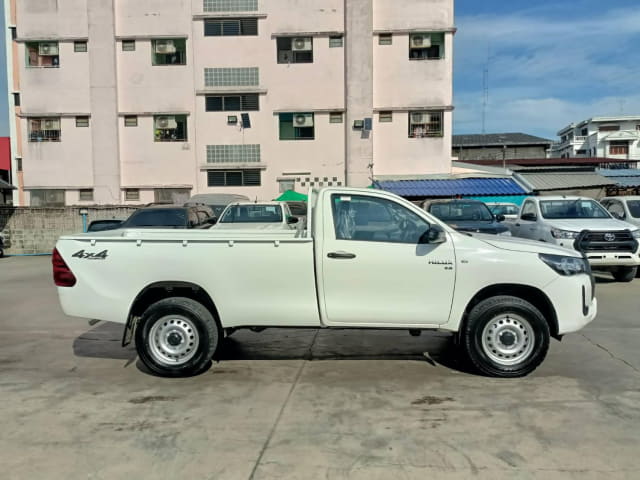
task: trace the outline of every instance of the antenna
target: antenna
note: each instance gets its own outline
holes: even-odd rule
[[[489,42],[487,45],[487,58],[485,66],[483,70],[483,76],[482,109],[482,129],[481,133],[484,134],[486,133],[486,120],[489,98],[489,72],[490,50]]]

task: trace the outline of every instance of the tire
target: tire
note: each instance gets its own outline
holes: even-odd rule
[[[619,267],[611,271],[611,272],[615,280],[619,282],[631,282],[636,276],[639,267]]]
[[[550,333],[548,323],[538,309],[528,302],[520,298],[511,296],[497,296],[483,300],[472,309],[461,332],[461,342],[466,354],[475,368],[482,374],[494,377],[510,378],[526,376],[537,368],[546,356],[550,341]]]
[[[197,375],[208,367],[222,337],[220,326],[209,310],[197,301],[182,297],[172,297],[156,302],[149,306],[142,316],[135,332],[136,349],[141,360],[147,368],[155,374],[166,377],[180,377]]]

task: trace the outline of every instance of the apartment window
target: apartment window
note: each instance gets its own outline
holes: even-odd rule
[[[329,123],[343,123],[343,113],[341,112],[331,112],[329,115]]]
[[[281,180],[277,180],[279,185],[279,193],[283,193],[290,190],[295,190],[295,179],[279,179]]]
[[[208,87],[245,86],[259,86],[259,67],[241,67],[239,68],[204,68],[205,82],[205,86]]]
[[[48,118],[29,118],[29,142],[38,142],[51,141],[56,142],[60,141],[61,134],[60,119],[59,117],[54,117]]]
[[[186,65],[186,39],[158,39],[152,41],[152,65]]]
[[[20,94],[19,92],[12,92],[14,104],[15,107],[19,107],[21,103],[21,99]]]
[[[75,117],[76,127],[89,127],[89,117],[87,116],[77,116],[79,117]]]
[[[122,40],[122,51],[135,51],[136,49],[136,44],[135,40]]]
[[[80,189],[79,192],[79,201],[93,201],[94,199],[94,190],[92,189]]]
[[[65,207],[65,190],[43,189],[39,190],[31,190],[30,195],[30,206],[35,207]]]
[[[16,164],[16,170],[19,172],[23,171],[22,164],[22,159],[21,157],[17,157],[15,158]]]
[[[640,124],[636,125],[636,130],[639,131],[640,131]]]
[[[312,37],[281,37],[276,39],[277,45],[277,60],[279,64],[298,63],[313,63],[313,41]]]
[[[187,119],[186,115],[156,115],[154,118],[154,137],[156,142],[183,142],[187,140]]]
[[[329,39],[329,47],[332,48],[338,48],[343,47],[343,36],[330,36]]]
[[[628,141],[610,141],[609,152],[610,155],[627,155],[629,152],[629,145]]]
[[[46,67],[55,68],[59,67],[59,46],[58,42],[29,42],[25,44],[26,54],[26,62],[27,67]]]
[[[245,95],[234,95],[212,96],[207,96],[205,100],[206,104],[205,105],[207,112],[232,111],[259,111],[259,94],[247,94]]]
[[[219,164],[224,163],[242,164],[247,163],[259,163],[261,159],[261,150],[259,144],[244,144],[242,145],[207,145],[206,154],[206,159],[207,163]]]
[[[314,129],[314,113],[281,113],[279,116],[279,136],[280,140],[310,140],[314,139],[315,130]]]
[[[258,36],[258,18],[242,18],[232,19],[219,19],[205,20],[204,25],[204,36]]]
[[[203,0],[203,12],[230,12],[253,11],[258,11],[258,0]]]
[[[620,130],[620,126],[618,125],[602,125],[600,126],[599,127],[599,131],[602,132],[607,132],[618,131]]]
[[[74,52],[80,53],[87,52],[88,48],[87,47],[87,42],[85,41],[74,41]]]
[[[379,46],[380,45],[392,45],[392,34],[388,33],[386,34],[379,34],[378,39]]]
[[[160,188],[154,190],[154,201],[158,203],[168,203],[172,204],[181,205],[187,202],[190,196],[191,189],[175,188]]]
[[[139,117],[130,115],[124,117],[124,126],[127,127],[137,127],[138,125],[138,118]]]
[[[243,169],[239,170],[230,170],[226,171],[216,170],[207,171],[207,181],[209,187],[219,187],[232,186],[236,187],[241,186],[261,186],[261,171],[258,169]]]
[[[417,33],[409,35],[409,58],[412,60],[439,59],[444,58],[444,33]]]
[[[379,122],[382,123],[388,123],[392,122],[393,115],[391,111],[383,111],[379,112]]]
[[[576,149],[576,154],[579,155],[585,155],[587,154],[587,150],[585,149],[578,149],[577,151]]]
[[[9,26],[10,33],[12,41],[17,39],[17,27],[15,26]]]
[[[138,189],[125,189],[125,200],[128,201],[136,201],[140,200],[140,190]]]
[[[588,128],[583,128],[581,131],[581,136],[588,136]]]
[[[409,112],[409,138],[438,137],[443,136],[443,112],[423,112]]]

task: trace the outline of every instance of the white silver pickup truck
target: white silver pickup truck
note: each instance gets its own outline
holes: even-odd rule
[[[577,331],[595,318],[597,307],[589,266],[579,253],[543,243],[490,236],[470,236],[453,230],[412,203],[388,192],[366,189],[328,188],[309,193],[308,227],[295,230],[252,231],[242,230],[118,230],[60,237],[52,256],[53,272],[62,308],[69,315],[124,324],[123,345],[134,339],[139,356],[149,369],[163,376],[181,376],[199,373],[209,364],[225,334],[240,328],[282,327],[404,329],[415,335],[426,329],[453,332],[474,366],[483,374],[504,377],[523,376],[534,370],[546,356],[550,338]]]
[[[523,203],[517,219],[508,221],[513,236],[555,244],[567,248],[575,249],[584,253],[594,269],[610,271],[616,280],[628,282],[635,278],[637,267],[640,263],[639,247],[640,231],[636,226],[614,218],[602,205],[591,198],[563,196],[528,197]]]

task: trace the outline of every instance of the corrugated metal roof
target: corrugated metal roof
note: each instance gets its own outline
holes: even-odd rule
[[[550,145],[554,142],[551,140],[522,133],[499,133],[497,134],[474,134],[452,135],[452,144],[454,148],[462,147],[485,146],[520,145]]]
[[[448,198],[458,196],[513,195],[521,195],[529,193],[511,178],[465,178],[461,179],[441,180],[417,180],[377,181],[377,187],[405,197],[443,197]]]
[[[0,180],[0,190],[12,190],[17,188],[1,179]]]
[[[597,187],[611,185],[615,185],[615,181],[594,173],[581,172],[579,173],[572,173],[555,172],[551,173],[518,173],[514,176],[520,180],[524,181],[524,184],[529,186],[535,190],[541,191],[554,190],[560,190],[591,187]]]
[[[610,179],[615,181],[616,185],[621,187],[625,187],[634,188],[640,186],[640,176],[633,177],[615,177]]]
[[[609,178],[614,177],[636,177],[640,176],[640,169],[596,169],[597,173],[601,175]]]

